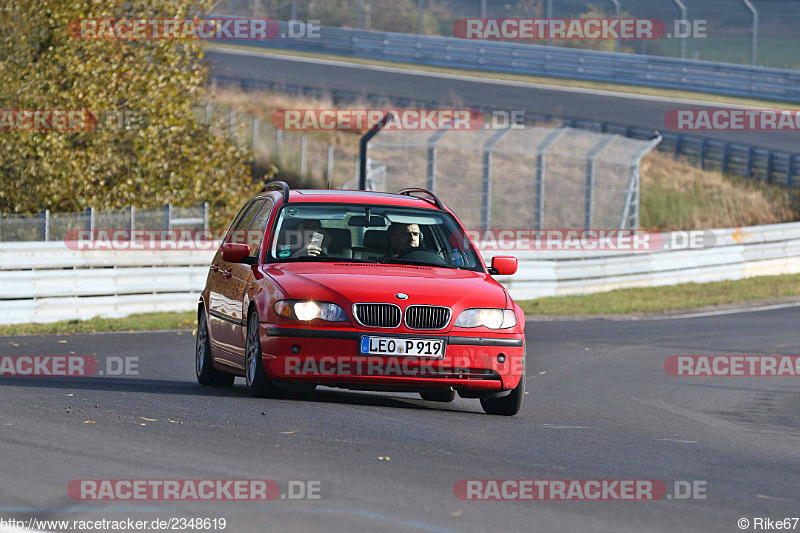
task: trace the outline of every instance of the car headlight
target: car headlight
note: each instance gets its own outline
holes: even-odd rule
[[[296,320],[305,321],[309,321],[317,318],[328,321],[335,322],[347,321],[348,317],[343,309],[334,303],[296,300],[282,300],[275,303],[273,307],[276,313],[280,316]]]
[[[517,325],[517,320],[514,311],[509,309],[481,308],[475,308],[462,311],[455,322],[454,326],[467,328],[471,328],[483,326],[492,329],[504,329],[513,327]]]

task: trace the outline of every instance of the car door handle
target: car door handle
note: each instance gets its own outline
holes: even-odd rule
[[[233,277],[232,276],[232,271],[229,269],[227,270],[222,271],[222,274],[227,278]]]
[[[214,272],[219,272],[219,268],[218,266],[214,264],[215,265],[211,265],[210,270]]]

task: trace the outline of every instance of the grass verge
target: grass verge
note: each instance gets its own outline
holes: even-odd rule
[[[137,314],[121,318],[94,318],[87,320],[75,320],[46,323],[31,323],[0,326],[0,336],[6,335],[59,334],[128,331],[194,329],[196,325],[196,311],[188,311],[186,312],[170,312]]]
[[[752,302],[768,304],[779,300],[800,299],[800,274],[756,277],[740,280],[705,283],[689,283],[671,286],[625,289],[586,295],[554,297],[531,300],[521,300],[517,302],[528,315],[593,315],[656,314],[679,310],[687,310]],[[81,321],[77,320],[40,324],[0,325],[0,335],[58,334],[133,331],[192,329],[196,327],[195,311],[167,313],[148,313],[113,319],[97,318]]]
[[[584,295],[552,297],[517,302],[528,315],[606,315],[611,314],[650,313],[655,314],[678,310],[694,310],[701,308],[768,300],[800,298],[800,274],[755,277],[739,280],[704,283],[690,283],[668,286],[622,289],[607,292]]]

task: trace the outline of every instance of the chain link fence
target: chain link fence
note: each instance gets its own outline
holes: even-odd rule
[[[529,127],[522,129],[420,132],[382,131],[368,143],[369,168],[367,190],[395,191],[408,187],[423,187],[435,192],[447,204],[455,208],[464,224],[471,229],[555,228],[572,229],[604,228],[613,229],[631,229],[639,226],[639,161],[660,142],[660,137],[646,141],[570,128]]]
[[[198,206],[182,207],[167,205],[160,208],[139,209],[133,206],[128,208],[103,210],[88,208],[83,212],[55,213],[46,210],[34,215],[0,214],[0,242],[63,241],[70,231],[85,230],[93,231],[100,230],[159,230],[182,229],[209,229],[209,211],[208,202]]]
[[[306,181],[306,185],[312,185],[322,188],[337,188],[352,178],[353,161],[354,156],[318,138],[314,135],[278,129],[271,124],[249,114],[209,102],[202,111],[202,119],[230,135],[239,145],[246,146],[253,151],[254,161],[262,164],[275,163],[281,170],[297,175]],[[263,176],[254,176],[258,181]]]

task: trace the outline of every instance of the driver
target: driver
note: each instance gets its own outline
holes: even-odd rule
[[[414,248],[418,248],[420,244],[420,236],[421,234],[419,226],[416,224],[393,223],[388,229],[389,239],[389,251],[391,256],[396,256],[407,249]]]

